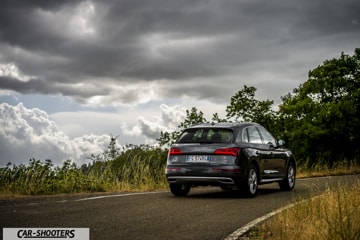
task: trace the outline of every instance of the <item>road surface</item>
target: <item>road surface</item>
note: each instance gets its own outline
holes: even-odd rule
[[[281,192],[277,184],[265,185],[260,186],[259,193],[255,198],[249,199],[240,195],[235,192],[223,191],[219,188],[202,187],[192,189],[187,197],[174,197],[169,191],[140,193],[121,193],[81,194],[27,198],[7,200],[0,200],[0,225],[1,229],[5,227],[57,228],[61,227],[70,228],[90,228],[90,239],[94,240],[111,239],[170,239],[174,240],[181,239],[206,239],[217,240],[224,239],[233,232],[253,220],[277,209],[299,200],[320,194],[328,187],[343,186],[360,180],[360,175],[332,177],[297,180],[295,189],[290,192]]]

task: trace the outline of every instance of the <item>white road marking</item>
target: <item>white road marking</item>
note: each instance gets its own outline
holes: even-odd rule
[[[226,238],[223,240],[236,240],[251,229],[252,228],[271,217],[272,217],[275,215],[280,213],[285,210],[293,207],[297,205],[306,201],[309,201],[309,199],[305,200],[303,200],[296,203],[291,204],[281,208],[269,213],[250,222],[244,226],[240,228],[231,234]],[[321,194],[320,196],[316,196],[310,199],[315,199],[321,197]]]
[[[91,197],[74,200],[77,201],[83,201],[99,199],[107,198],[120,197],[130,196],[137,195],[145,195],[150,194],[165,193],[161,191],[157,192],[146,192],[132,193],[122,194],[108,195],[104,195],[95,197]]]
[[[235,231],[226,238],[224,239],[227,240],[236,240],[251,229],[260,223],[277,214],[285,210],[293,207],[307,200],[302,200],[302,201],[292,204],[276,210],[265,215],[254,220],[250,222],[244,226]],[[324,178],[332,178],[332,176],[326,176],[322,177],[318,177],[308,178],[296,179],[296,181],[303,181],[315,179]],[[312,198],[310,199],[314,199],[319,197],[321,196],[316,196]]]

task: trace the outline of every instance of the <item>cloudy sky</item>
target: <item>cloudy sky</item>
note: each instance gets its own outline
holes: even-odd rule
[[[87,156],[101,153],[109,143],[110,135],[118,136],[118,145],[154,143],[161,130],[173,130],[184,117],[184,110],[195,106],[209,118],[216,112],[223,117],[232,96],[246,84],[257,88],[257,99],[270,99],[280,104],[280,98],[306,80],[308,71],[321,64],[325,60],[340,56],[341,52],[353,55],[355,47],[360,47],[360,0],[274,0],[270,1],[248,0],[67,0],[58,1],[37,0],[1,0],[0,16],[0,167],[9,163],[27,163],[30,158],[51,159],[57,164],[69,158],[78,163],[86,162]]]

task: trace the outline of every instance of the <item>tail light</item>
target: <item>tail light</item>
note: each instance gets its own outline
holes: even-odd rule
[[[170,148],[169,153],[169,155],[177,155],[182,154],[182,151],[180,149],[176,148]]]
[[[223,149],[218,149],[213,152],[217,155],[229,155],[236,156],[234,157],[240,156],[240,148],[221,148]]]

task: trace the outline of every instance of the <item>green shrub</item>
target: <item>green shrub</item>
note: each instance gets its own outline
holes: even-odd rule
[[[69,160],[65,161],[62,166],[54,166],[51,160],[47,160],[44,162],[30,158],[28,166],[22,164],[17,166],[9,164],[4,168],[0,168],[0,193],[5,194],[23,194],[27,195],[50,194],[88,192],[111,191],[126,191],[149,190],[165,188],[167,186],[164,171],[166,160],[167,150],[145,146],[136,146],[117,155],[114,159],[105,161],[99,158],[86,165],[78,166]]]

